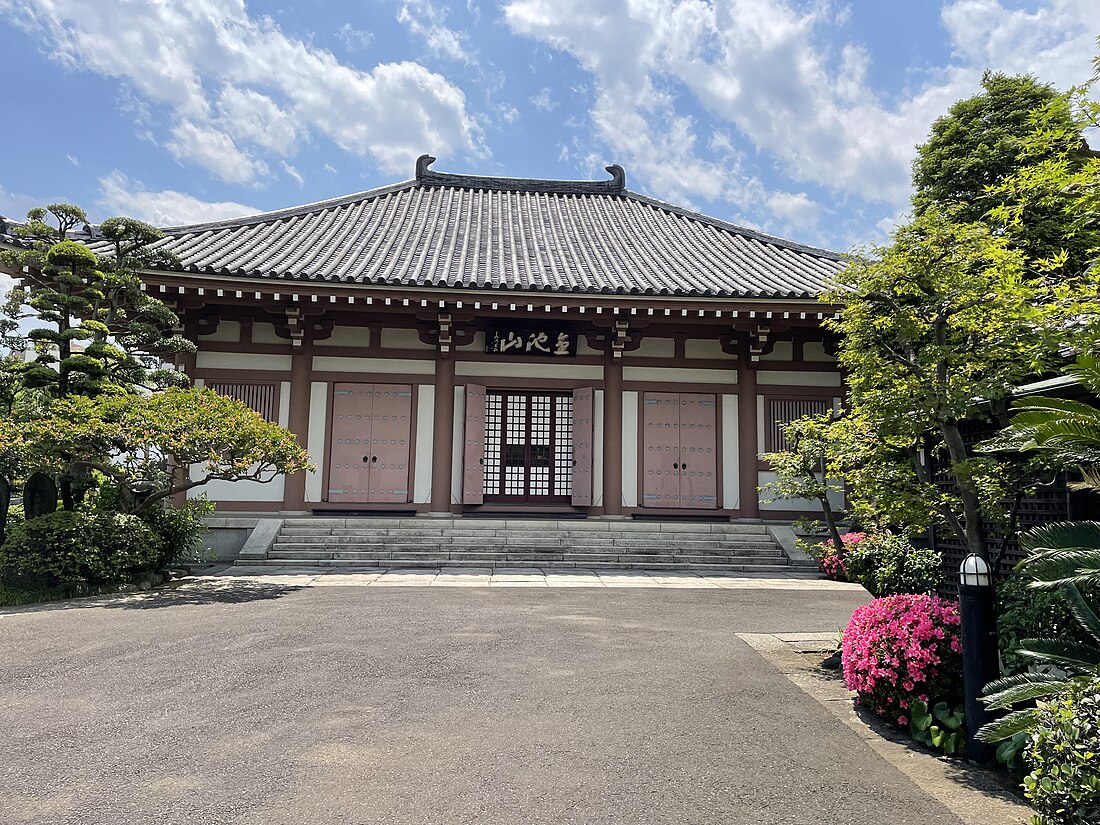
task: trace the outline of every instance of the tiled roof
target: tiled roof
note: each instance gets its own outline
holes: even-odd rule
[[[608,166],[612,181],[547,181],[454,175],[430,171],[431,157],[418,160],[416,179],[350,196],[289,209],[219,222],[168,228],[162,246],[178,257],[182,270],[238,277],[328,282],[532,291],[652,295],[815,298],[844,263],[837,254],[776,238],[680,208],[625,190],[623,169]]]

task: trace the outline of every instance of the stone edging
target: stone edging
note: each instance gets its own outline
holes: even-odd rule
[[[1029,822],[1034,812],[1014,797],[1006,787],[1001,775],[961,761],[942,758],[910,746],[901,736],[890,738],[869,726],[855,711],[850,694],[840,680],[824,681],[810,670],[794,648],[777,635],[737,633],[738,637],[771,663],[793,684],[822,705],[826,710],[850,729],[869,747],[957,816],[966,825],[1022,825]]]

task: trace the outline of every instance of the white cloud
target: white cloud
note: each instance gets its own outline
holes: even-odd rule
[[[168,108],[174,122],[170,149],[180,158],[200,165],[227,180],[246,182],[271,173],[262,163],[263,150],[291,156],[298,142],[311,134],[322,135],[352,154],[370,156],[387,171],[409,172],[416,155],[429,150],[440,157],[459,153],[471,156],[486,155],[478,122],[467,113],[464,93],[444,77],[412,62],[378,64],[368,73],[341,63],[332,53],[285,34],[271,18],[250,16],[242,0],[163,0],[157,3],[89,3],[78,0],[2,0],[0,11],[44,44],[52,58],[67,66],[122,80],[137,96]],[[228,160],[212,150],[218,146],[229,152]]]
[[[805,193],[774,192],[767,198],[767,206],[772,213],[790,226],[802,229],[808,229],[816,226],[823,211],[822,205],[814,201]]]
[[[498,111],[501,118],[506,124],[512,124],[520,118],[520,112],[516,107],[505,103],[498,106]]]
[[[550,88],[544,88],[537,94],[530,98],[530,102],[538,109],[547,112],[553,111],[560,103],[552,99]]]
[[[280,161],[281,166],[285,174],[295,180],[300,188],[304,186],[304,178],[298,169],[284,161]]]
[[[1034,13],[1008,8],[994,0],[956,0],[944,6],[944,25],[955,41],[958,61],[927,76],[931,78],[893,102],[884,100],[869,83],[870,59],[866,49],[854,42],[830,45],[847,13],[843,5],[827,0],[803,4],[788,0],[732,0],[710,3],[699,0],[509,0],[502,11],[510,30],[572,55],[593,80],[595,96],[589,115],[597,137],[630,169],[637,170],[663,198],[721,198],[742,209],[768,199],[776,214],[810,216],[799,198],[783,191],[769,196],[739,162],[738,145],[772,158],[783,174],[796,184],[818,185],[896,210],[909,196],[910,161],[932,122],[957,99],[976,92],[981,72],[987,65],[1013,72],[1031,72],[1064,86],[1087,75],[1095,30],[1095,0],[1045,0]],[[716,126],[705,141],[697,140],[695,121],[685,113],[689,103],[704,108]],[[696,145],[704,144],[725,159],[717,165],[701,157]]]
[[[323,170],[331,174],[336,174],[338,170],[331,163],[325,162],[323,166]]]
[[[356,28],[345,22],[335,34],[349,52],[353,52],[365,50],[372,42],[374,37],[373,33]]]
[[[75,156],[71,154],[66,154],[67,160],[75,167],[79,167],[80,163],[79,159]]]
[[[119,170],[113,170],[110,174],[99,180],[100,192],[99,204],[109,213],[137,218],[158,226],[167,226],[208,222],[257,213],[262,210],[247,205],[231,202],[206,202],[187,194],[171,190],[148,191],[140,181],[132,181]]]
[[[415,35],[422,38],[430,51],[435,55],[445,57],[464,63],[474,62],[475,55],[469,44],[469,36],[464,32],[450,28],[445,24],[448,10],[437,6],[429,0],[404,0],[396,19],[403,24]]]
[[[256,160],[236,145],[232,137],[224,131],[186,121],[176,125],[172,132],[172,137],[166,146],[177,159],[192,161],[209,170],[226,182],[246,184],[268,176],[270,170],[263,161]]]
[[[218,122],[223,129],[230,131],[240,140],[250,142],[284,156],[294,152],[301,135],[301,128],[290,112],[283,109],[270,97],[252,89],[242,89],[228,84],[219,95],[217,105],[220,115]]]

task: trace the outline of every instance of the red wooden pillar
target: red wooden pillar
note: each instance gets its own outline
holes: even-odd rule
[[[606,355],[603,372],[604,382],[603,428],[603,503],[605,516],[618,517],[622,516],[622,460],[623,366],[620,354],[612,348]]]
[[[455,363],[450,353],[437,350],[435,365],[433,453],[430,512],[436,515],[445,515],[451,512],[452,467],[453,455]]]
[[[759,483],[758,466],[757,382],[756,367],[751,361],[751,354],[747,339],[742,344],[737,362],[738,420],[740,514],[742,518],[759,519],[759,495],[757,489]]]
[[[299,443],[303,448],[307,447],[310,416],[310,401],[313,351],[311,331],[305,329],[299,345],[294,346],[292,357],[289,406],[288,429],[296,435]],[[283,509],[287,511],[301,511],[305,509],[305,471],[285,476]]]

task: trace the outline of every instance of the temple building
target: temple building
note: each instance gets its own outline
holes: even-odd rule
[[[804,512],[796,503],[761,504],[757,489],[770,475],[759,454],[783,447],[783,422],[840,405],[842,382],[822,320],[834,311],[817,297],[843,265],[842,256],[730,224],[629,191],[621,167],[609,166],[610,181],[559,181],[471,176],[432,171],[432,157],[423,156],[412,180],[323,202],[219,222],[168,228],[162,246],[177,257],[179,265],[145,272],[146,289],[175,307],[199,352],[179,363],[197,384],[237,398],[299,435],[318,470],[265,483],[211,484],[206,490],[221,512],[299,514],[565,514],[592,518],[685,517],[788,520]]]

